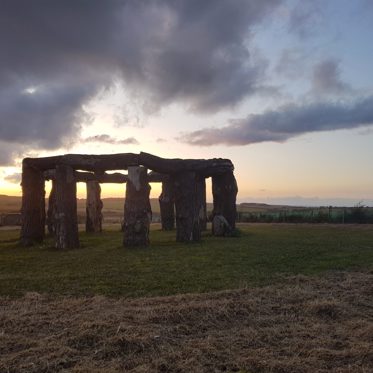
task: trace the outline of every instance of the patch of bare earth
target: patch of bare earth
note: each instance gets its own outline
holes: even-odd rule
[[[311,278],[300,276],[289,278],[274,286],[196,295],[185,295],[131,300],[100,297],[86,298],[52,298],[31,293],[17,300],[1,298],[0,313],[0,372],[238,372],[373,372],[373,273],[358,273],[338,272],[319,278]]]

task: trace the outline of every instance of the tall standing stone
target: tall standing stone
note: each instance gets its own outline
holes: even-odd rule
[[[150,191],[150,187],[147,176],[147,168],[136,166],[128,166],[128,179],[126,187],[126,195],[124,209],[124,222],[123,227],[124,235],[123,242],[124,246],[147,246],[149,243],[149,231],[152,212],[149,197]]]
[[[207,216],[206,195],[206,184],[205,177],[203,176],[197,176],[197,181],[196,179],[197,187],[197,196],[198,212],[199,222],[200,228],[202,231],[207,229]]]
[[[55,226],[55,231],[56,247],[60,249],[67,249],[79,247],[79,237],[78,232],[77,211],[76,188],[76,183],[73,170],[71,167],[64,165],[56,165],[55,184],[56,205]]]
[[[24,159],[23,163],[22,178],[22,209],[21,207],[22,224],[20,236],[20,243],[25,246],[30,246],[36,242],[42,242],[45,235],[45,182],[43,172],[27,165]]]
[[[185,171],[173,175],[175,192],[176,223],[177,233],[176,240],[180,242],[186,242],[199,241],[201,237],[200,223],[199,218],[199,210],[197,192],[197,176],[195,172],[189,171]]]
[[[172,180],[168,177],[162,181],[162,192],[159,198],[160,210],[162,230],[166,231],[173,230],[175,225],[174,201],[174,188]]]
[[[95,181],[87,181],[86,184],[87,195],[86,204],[86,232],[102,232],[102,212],[103,204],[101,198],[101,188],[99,182]]]
[[[238,190],[236,180],[234,176],[233,171],[230,171],[225,173],[212,176],[213,209],[213,218],[216,216],[222,216],[226,220],[229,225],[226,230],[226,234],[228,235],[235,229],[236,215],[237,215],[236,208],[236,198]],[[213,231],[214,233],[214,226]]]

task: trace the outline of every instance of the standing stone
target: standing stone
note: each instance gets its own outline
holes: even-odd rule
[[[28,166],[24,160],[23,162],[22,179],[22,203],[21,214],[22,224],[20,236],[20,243],[25,246],[30,246],[36,242],[42,242],[45,235],[45,187],[44,174],[39,170]]]
[[[166,179],[162,181],[162,192],[159,198],[160,210],[162,230],[166,231],[173,230],[175,222],[174,205],[174,189],[172,181],[168,176]]]
[[[47,219],[47,223],[48,233],[52,235],[56,234],[55,233],[55,225],[56,205],[56,201],[55,184],[55,180],[52,179],[52,185],[48,201]]]
[[[214,236],[225,236],[231,234],[232,231],[230,226],[226,219],[225,219],[223,215],[216,215],[213,217],[212,226],[212,232]]]
[[[149,243],[149,231],[152,213],[149,197],[151,187],[148,182],[147,175],[147,169],[143,167],[133,166],[128,166],[128,179],[126,187],[126,195],[124,209],[124,222],[123,227],[124,235],[123,242],[124,246],[147,246]]]
[[[95,181],[87,181],[86,184],[87,195],[86,204],[86,232],[102,232],[102,212],[103,204],[101,198],[101,188],[99,182]]]
[[[226,230],[226,235],[230,235],[235,228],[236,216],[237,215],[236,208],[236,197],[238,190],[236,180],[232,170],[223,174],[216,175],[212,176],[213,209],[213,218],[217,215],[222,215],[225,219],[229,225]],[[213,230],[214,233],[214,227]]]
[[[206,196],[206,186],[205,177],[201,176],[197,176],[197,198],[198,210],[199,222],[200,228],[202,231],[207,229],[207,217]]]
[[[79,247],[79,241],[77,217],[76,183],[73,170],[71,167],[64,165],[56,165],[55,186],[56,204],[55,227],[56,248],[65,249],[75,248]]]
[[[195,172],[189,171],[181,172],[173,175],[174,180],[175,196],[176,220],[177,235],[176,240],[180,242],[184,242],[199,241],[201,237],[200,223],[199,218],[199,210],[197,194],[197,177]]]

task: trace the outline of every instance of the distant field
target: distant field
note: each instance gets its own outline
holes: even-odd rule
[[[303,208],[296,207],[284,206],[280,205],[274,206],[265,204],[253,203],[242,203],[237,205],[237,210],[240,212],[256,212],[275,211],[292,208],[293,209],[301,209]],[[0,195],[0,213],[19,212],[21,208],[21,197],[12,196]],[[104,211],[111,212],[118,212],[122,213],[124,204],[124,198],[103,198]],[[151,198],[150,200],[153,213],[154,212],[159,213],[159,203],[157,198]],[[78,199],[78,213],[82,213],[85,212],[86,199]],[[207,208],[210,212],[212,209],[212,203],[207,203]],[[46,203],[47,206],[47,200]]]
[[[42,245],[31,248],[18,247],[18,231],[0,231],[0,294],[5,295],[17,296],[29,291],[35,291],[43,293],[87,295],[100,294],[115,296],[143,296],[166,295],[190,292],[204,292],[270,283],[279,277],[297,274],[311,275],[331,270],[360,269],[373,269],[373,229],[371,225],[346,227],[318,225],[253,225],[241,224],[239,237],[221,238],[211,236],[209,232],[204,232],[202,242],[193,244],[175,243],[175,232],[161,232],[158,225],[153,225],[151,233],[151,246],[146,248],[136,248],[126,249],[122,247],[122,234],[116,226],[114,231],[106,231],[102,234],[90,235],[81,232],[82,248],[68,251],[56,251],[53,247],[53,240],[49,239]]]

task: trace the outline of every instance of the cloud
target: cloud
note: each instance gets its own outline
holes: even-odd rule
[[[15,165],[17,160],[21,157],[22,154],[28,150],[23,144],[19,144],[9,143],[5,141],[0,140],[0,166],[6,166]]]
[[[269,141],[280,142],[284,142],[289,139],[306,133],[322,131],[331,131],[341,129],[349,129],[373,125],[373,96],[369,96],[349,103],[343,102],[322,102],[305,104],[301,105],[291,104],[283,106],[275,110],[269,110],[261,114],[253,114],[241,119],[232,119],[227,126],[220,128],[208,128],[188,133],[182,134],[178,140],[193,145],[199,145],[208,146],[217,144],[236,145],[244,145]]]
[[[274,69],[275,74],[279,74],[291,79],[295,79],[300,78],[304,75],[304,67],[307,63],[307,59],[303,51],[299,49],[295,48],[287,48],[282,51],[279,59]]]
[[[15,174],[11,174],[4,177],[4,180],[8,182],[16,184],[20,184],[21,182],[22,174],[20,173],[13,173]]]
[[[259,89],[266,65],[250,51],[250,38],[256,25],[269,15],[282,0],[237,0],[233,1],[219,0],[126,0],[55,1],[39,0],[28,1],[18,0],[5,0],[1,2],[0,23],[0,44],[1,48],[0,71],[0,136],[4,141],[27,144],[36,148],[57,148],[79,137],[82,124],[88,119],[84,107],[100,90],[109,88],[119,80],[125,86],[129,93],[134,92],[145,98],[144,111],[154,112],[171,103],[181,103],[195,112],[214,112],[235,105]]]
[[[92,86],[87,83],[81,85],[79,81],[75,83],[53,82],[49,82],[44,86],[34,88],[32,87],[21,89],[22,85],[18,83],[11,86],[0,88],[0,136],[3,141],[32,144],[33,146],[40,147],[47,149],[52,149],[60,146],[79,134],[82,121],[87,120],[87,115],[81,105],[92,95]]]
[[[342,94],[347,92],[351,92],[351,87],[340,79],[340,74],[339,61],[332,58],[330,58],[322,61],[315,65],[313,70],[312,81],[312,91],[317,94]]]
[[[324,3],[318,0],[306,1],[302,0],[298,0],[294,7],[292,7],[290,11],[288,27],[291,34],[294,34],[303,39],[312,35],[320,29],[320,24],[324,21],[322,8]]]
[[[84,142],[98,142],[116,145],[137,145],[140,143],[133,137],[131,137],[123,139],[118,139],[114,138],[109,135],[105,134],[100,134],[102,135],[97,135],[88,137],[82,140]]]

